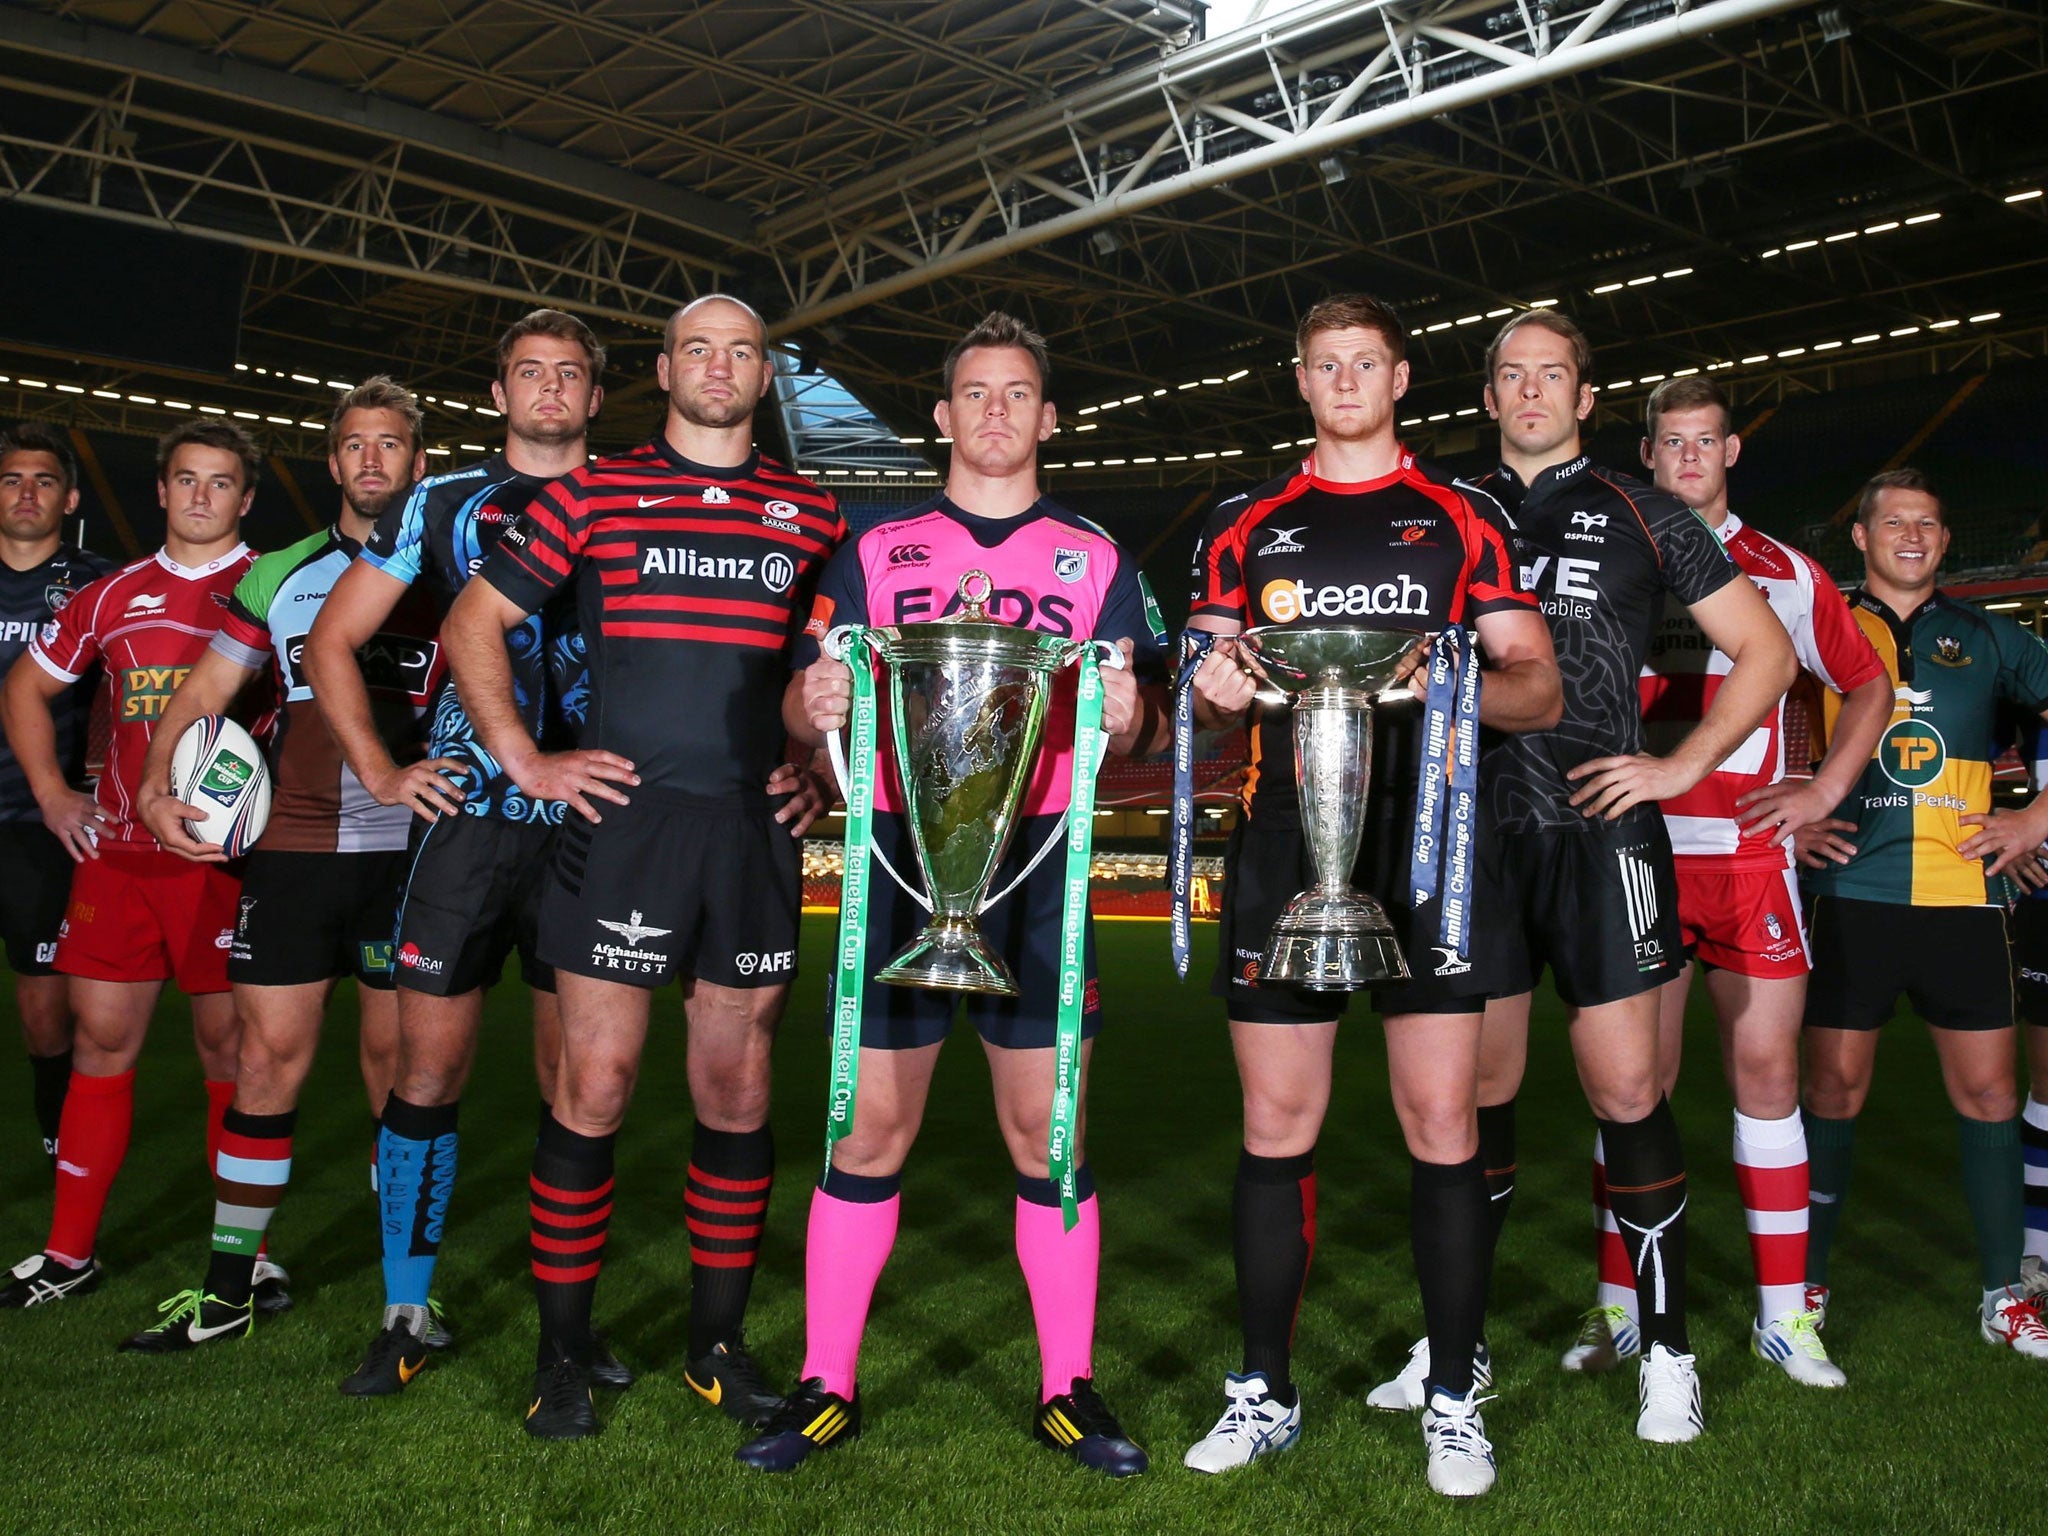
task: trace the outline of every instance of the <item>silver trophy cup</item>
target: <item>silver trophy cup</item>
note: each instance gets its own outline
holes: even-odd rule
[[[1349,991],[1411,976],[1383,905],[1348,884],[1362,841],[1371,767],[1372,712],[1375,699],[1419,654],[1425,633],[1402,629],[1268,626],[1250,629],[1238,637],[1240,653],[1270,703],[1291,695],[1296,777],[1302,829],[1316,876],[1315,886],[1292,897],[1271,930],[1258,979],[1316,990]]]
[[[1006,963],[980,932],[975,917],[1007,892],[985,895],[1015,831],[1019,804],[1036,762],[1054,675],[1097,642],[1073,640],[992,621],[985,608],[993,583],[985,572],[969,571],[960,580],[961,611],[939,621],[865,629],[864,639],[887,665],[886,687],[896,749],[899,791],[925,890],[921,893],[882,859],[885,870],[932,914],[929,924],[875,976],[891,984],[1015,997],[1020,991]],[[1022,880],[1061,839],[1064,822],[1010,887]],[[1112,646],[1105,660],[1122,662]]]

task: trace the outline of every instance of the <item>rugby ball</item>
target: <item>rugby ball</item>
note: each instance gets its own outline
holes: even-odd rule
[[[186,828],[197,840],[220,847],[230,858],[245,854],[263,833],[271,809],[272,787],[264,753],[244,727],[222,715],[207,715],[193,722],[177,741],[172,760],[172,788],[176,799],[207,812],[203,820],[186,819]]]

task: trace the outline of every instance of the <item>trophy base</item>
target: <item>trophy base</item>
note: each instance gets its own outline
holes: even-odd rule
[[[913,941],[876,974],[875,980],[892,985],[1010,997],[1020,996],[1020,990],[1005,962],[988,944],[971,920],[936,918]]]
[[[1349,892],[1336,896],[1309,891],[1293,899],[1274,925],[1259,972],[1259,981],[1316,990],[1357,991],[1382,982],[1408,980],[1411,975],[1384,910],[1374,899]]]

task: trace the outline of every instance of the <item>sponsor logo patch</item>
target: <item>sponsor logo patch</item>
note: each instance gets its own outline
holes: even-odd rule
[[[1945,741],[1931,723],[1915,719],[1897,721],[1888,728],[1880,739],[1876,755],[1880,768],[1887,778],[1902,788],[1917,789],[1933,783],[1941,776],[1946,764]]]
[[[892,546],[887,558],[888,564],[893,567],[909,565],[919,565],[928,563],[930,559],[929,546],[922,544],[913,543]]]
[[[1076,583],[1083,579],[1087,571],[1089,556],[1089,551],[1055,547],[1053,567],[1056,578],[1066,584]]]
[[[160,720],[171,697],[190,670],[189,666],[170,667],[129,667],[120,671],[118,718],[124,721]]]
[[[1260,530],[1272,535],[1270,542],[1254,553],[1264,555],[1303,552],[1305,547],[1298,538],[1305,530],[1305,525],[1291,529],[1276,527]]]
[[[160,614],[166,610],[167,594],[141,594],[131,599],[124,612],[124,617],[142,616]]]
[[[731,499],[730,494],[721,487],[716,485],[708,485],[703,490],[701,498],[704,505],[719,505],[728,504]]]
[[[443,962],[427,955],[415,943],[408,941],[398,949],[396,957],[398,966],[426,975],[438,975],[443,973],[445,966]]]

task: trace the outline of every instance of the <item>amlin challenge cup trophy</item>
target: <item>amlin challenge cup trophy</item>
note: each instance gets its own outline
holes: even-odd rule
[[[827,1150],[851,1129],[857,1073],[870,854],[932,918],[875,976],[894,985],[1013,997],[1019,992],[1008,966],[980,932],[975,918],[1026,878],[1062,839],[1067,849],[1051,1163],[1071,1227],[1075,1217],[1072,1152],[1077,1106],[1088,872],[1091,857],[1095,776],[1105,753],[1100,666],[1122,666],[1121,653],[1103,641],[1069,639],[994,621],[986,609],[994,588],[987,573],[973,569],[959,580],[960,611],[940,620],[895,626],[840,626],[826,635],[823,650],[853,671],[848,749],[833,734],[827,742],[847,806],[841,914],[834,991],[834,1045]],[[1015,832],[1021,799],[1033,775],[1056,673],[1079,663],[1072,785],[1063,836],[1053,834],[1007,888],[990,897],[987,890]],[[872,844],[875,775],[880,756],[874,663],[884,664],[894,751],[893,795],[908,825],[923,890],[906,880]]]

